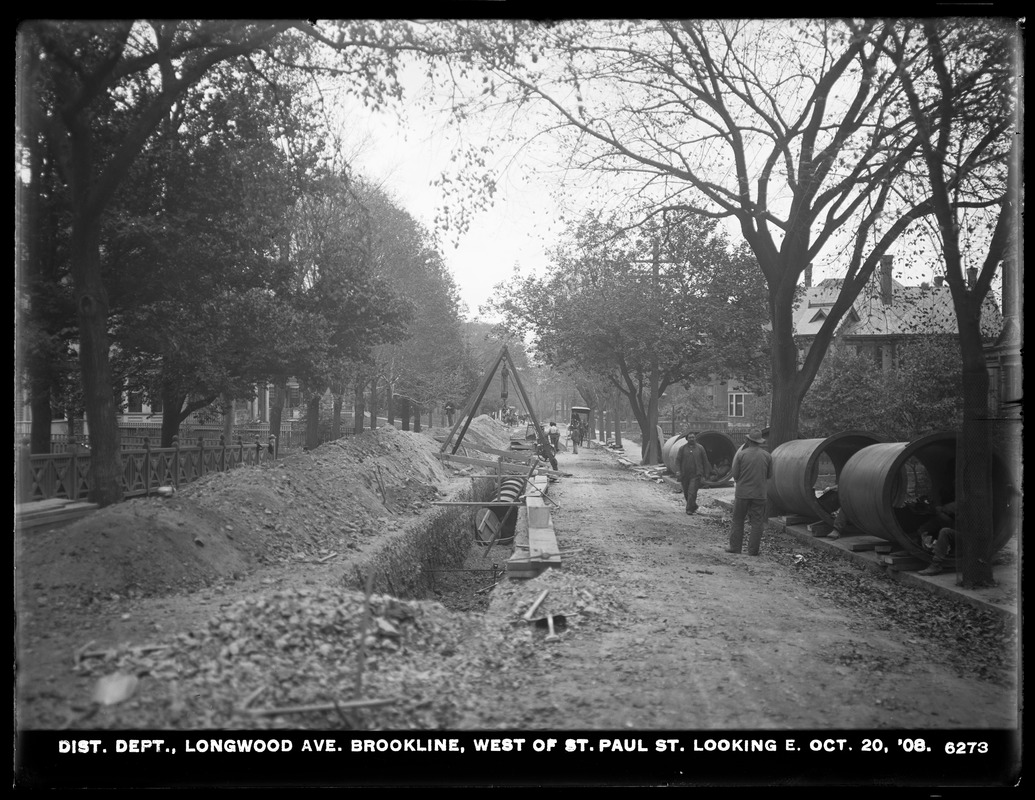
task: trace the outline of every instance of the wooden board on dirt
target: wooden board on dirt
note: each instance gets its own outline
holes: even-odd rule
[[[785,525],[806,525],[812,523],[817,522],[816,518],[807,516],[795,515],[783,515],[776,518]]]
[[[884,556],[885,562],[889,568],[895,571],[914,571],[922,569],[929,565],[921,559],[909,555],[903,556],[893,556]]]
[[[826,536],[833,531],[833,526],[829,523],[821,521],[811,523],[806,526],[809,533],[816,537],[822,537]]]
[[[851,551],[856,552],[875,550],[878,545],[883,545],[887,544],[886,540],[871,536],[866,536],[845,543],[846,548]]]

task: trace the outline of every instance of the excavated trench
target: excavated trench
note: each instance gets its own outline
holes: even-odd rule
[[[477,524],[478,516],[494,499],[495,491],[493,481],[473,479],[471,488],[461,491],[447,501],[457,503],[484,502],[488,505],[442,505],[416,519],[387,541],[366,563],[365,567],[343,577],[343,583],[350,589],[364,591],[371,571],[373,575],[372,593],[386,593],[404,600],[435,600],[452,610],[483,612],[488,606],[493,585],[505,576],[505,564],[513,549],[513,538],[483,541],[478,535]]]

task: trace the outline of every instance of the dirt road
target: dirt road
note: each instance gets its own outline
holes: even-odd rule
[[[796,567],[794,545],[767,531],[758,557],[725,553],[728,524],[719,508],[706,506],[695,516],[684,515],[682,497],[667,484],[655,484],[620,466],[612,454],[583,448],[578,454],[560,453],[560,468],[573,474],[554,486],[554,524],[562,549],[578,551],[564,561],[564,572],[573,579],[585,577],[618,593],[626,608],[620,624],[606,633],[584,635],[576,628],[545,647],[550,656],[528,680],[535,685],[536,703],[518,718],[499,719],[499,723],[546,728],[663,729],[760,728],[1009,728],[1017,724],[1017,696],[1009,654],[992,655],[1003,667],[980,678],[958,651],[960,637],[922,619],[925,613],[940,613],[939,602],[834,559]],[[887,610],[916,624],[906,625],[881,611],[898,604]]]
[[[61,761],[57,739],[81,734],[82,742],[132,729],[188,737],[237,730],[300,737],[313,730],[389,743],[392,735],[545,736],[630,735],[629,747],[667,736],[714,736],[732,747],[737,735],[762,739],[811,732],[856,731],[862,737],[932,731],[967,740],[1015,741],[1019,722],[1017,630],[1000,616],[905,585],[820,552],[803,553],[793,539],[769,529],[758,557],[724,553],[729,521],[703,490],[699,514],[687,517],[679,491],[620,463],[615,453],[590,447],[558,454],[563,479],[551,485],[552,517],[564,564],[531,580],[503,580],[487,591],[510,551],[473,545],[463,572],[413,561],[413,569],[436,572],[430,596],[414,598],[378,593],[367,603],[353,580],[386,551],[406,553],[409,527],[426,521],[432,501],[470,485],[470,468],[448,470],[432,455],[438,444],[389,429],[279,463],[272,470],[215,475],[183,490],[174,503],[154,499],[119,504],[65,528],[21,537],[17,555],[17,726],[54,735],[28,741],[37,785],[244,785],[274,773],[283,785],[426,785],[461,776],[487,784],[504,782],[759,783],[761,759],[714,761],[715,778],[681,760],[615,762],[600,752],[576,761],[562,753],[525,772],[526,760],[482,755],[430,762],[364,759],[343,770],[335,760],[261,761],[207,759],[185,772],[175,758]],[[952,760],[952,770],[920,766],[921,778],[976,780],[979,786],[1014,754],[998,750],[991,768],[986,760]],[[539,613],[559,615],[553,637],[544,623],[524,623],[521,615],[548,588]],[[382,696],[392,703],[343,713],[337,702]],[[133,686],[115,701],[97,693],[113,677]],[[879,783],[889,774],[862,761],[852,774]],[[376,491],[378,474],[393,488],[392,508]],[[814,763],[794,768],[795,782],[809,782]],[[822,784],[841,780],[836,769]]]

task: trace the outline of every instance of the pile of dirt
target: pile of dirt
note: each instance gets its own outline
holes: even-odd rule
[[[196,589],[224,580],[233,580],[262,565],[318,561],[334,554],[358,555],[376,546],[379,540],[467,484],[464,472],[437,458],[439,445],[431,436],[385,427],[329,443],[311,451],[292,454],[267,466],[214,473],[181,487],[171,498],[136,498],[99,510],[64,528],[18,532],[16,540],[16,578],[21,592],[28,591],[39,598],[87,604],[114,596],[146,597]],[[464,439],[504,448],[508,440],[506,428],[486,416],[474,419]]]

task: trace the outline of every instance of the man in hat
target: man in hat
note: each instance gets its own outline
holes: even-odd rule
[[[698,491],[702,483],[711,474],[711,466],[706,452],[703,446],[697,443],[695,435],[688,431],[685,435],[686,442],[679,451],[678,458],[679,475],[683,493],[686,503],[686,514],[691,515],[698,509],[697,499]]]
[[[742,552],[745,518],[750,522],[750,534],[748,544],[748,555],[758,556],[764,521],[768,482],[772,473],[772,456],[762,446],[767,439],[761,430],[755,429],[750,432],[744,445],[735,455],[732,464],[732,476],[735,482],[735,489],[732,525],[727,552],[738,554]]]

